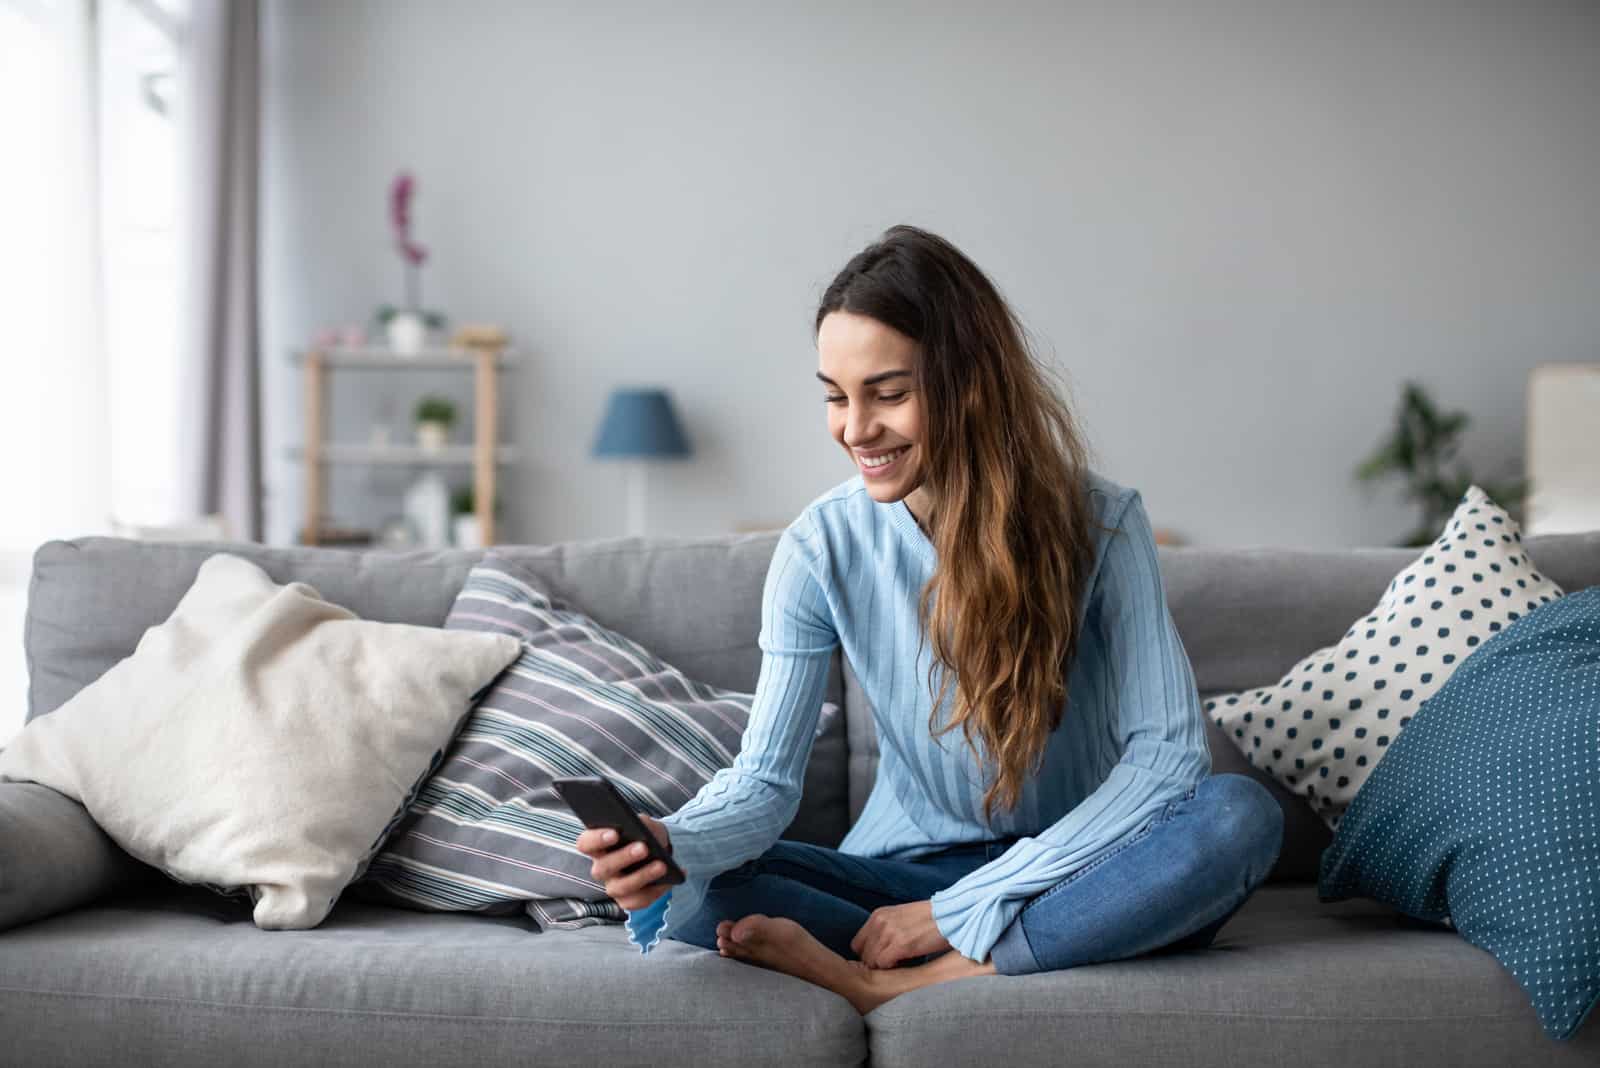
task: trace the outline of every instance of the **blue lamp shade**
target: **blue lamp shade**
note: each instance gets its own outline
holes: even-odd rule
[[[657,458],[688,456],[691,450],[667,392],[662,389],[636,388],[618,388],[612,393],[591,454],[597,457]]]

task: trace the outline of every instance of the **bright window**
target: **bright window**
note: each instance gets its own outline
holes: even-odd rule
[[[184,513],[179,497],[179,405],[177,235],[178,152],[173,117],[178,5],[99,0],[99,41],[101,211],[112,472],[110,514],[124,523],[159,524],[173,521]]]
[[[109,532],[111,519],[160,522],[177,513],[176,143],[170,114],[179,27],[187,14],[187,0],[0,0],[0,199],[0,297],[7,339],[0,358],[0,388],[9,401],[0,422],[0,745],[21,727],[27,683],[20,635],[32,552],[43,540]]]

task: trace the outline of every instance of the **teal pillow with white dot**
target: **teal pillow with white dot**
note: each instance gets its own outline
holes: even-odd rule
[[[1569,1040],[1600,999],[1600,585],[1558,599],[1526,615],[1475,651],[1417,714],[1349,806],[1331,846],[1322,854],[1318,890],[1321,901],[1373,897],[1423,921],[1449,918],[1462,937],[1494,956],[1526,991],[1548,1036]]]
[[[1304,799],[1334,832],[1348,805],[1421,707],[1476,649],[1526,614],[1562,596],[1562,589],[1536,568],[1522,546],[1519,525],[1475,484],[1466,491],[1439,537],[1391,581],[1377,605],[1348,629],[1340,641],[1306,656],[1277,683],[1257,689],[1207,698],[1204,710],[1253,766],[1274,777],[1286,790]]]

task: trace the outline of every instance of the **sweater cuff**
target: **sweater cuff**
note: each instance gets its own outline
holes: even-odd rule
[[[1034,851],[1026,848],[1018,849],[1018,841],[1007,854],[991,862],[983,869],[991,881],[984,887],[969,887],[963,890],[953,886],[934,893],[930,899],[935,924],[954,949],[975,962],[985,963],[993,945],[1027,905],[1027,899],[1006,898],[1005,888],[1011,879],[1028,869],[1035,859]]]
[[[716,872],[714,850],[703,833],[679,825],[674,813],[657,819],[668,829],[670,856],[686,875],[686,881],[675,886],[643,909],[628,912],[626,925],[630,942],[640,948],[641,955],[647,954],[663,939],[682,929],[699,912],[711,877],[696,872]]]
[[[641,955],[646,955],[664,938],[668,938],[681,929],[700,911],[709,879],[690,875],[684,883],[678,884],[662,896],[643,909],[628,912],[625,924],[630,943],[639,947]]]
[[[712,836],[701,830],[681,824],[681,811],[657,818],[668,831],[670,856],[685,873],[716,871],[726,852],[726,846],[712,840]]]

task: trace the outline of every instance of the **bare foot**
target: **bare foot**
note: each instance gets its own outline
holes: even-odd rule
[[[996,972],[992,964],[976,964],[952,950],[920,966],[889,969],[874,969],[859,961],[846,959],[825,946],[799,924],[787,918],[753,914],[736,921],[723,921],[717,928],[719,953],[803,979],[842,995],[863,1015],[904,992],[950,979]]]

